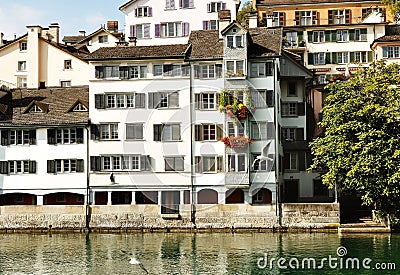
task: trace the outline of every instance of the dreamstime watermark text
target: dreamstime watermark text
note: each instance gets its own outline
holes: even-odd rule
[[[327,257],[321,258],[308,257],[304,258],[293,257],[289,258],[282,257],[276,258],[273,257],[269,258],[266,252],[263,257],[258,259],[257,264],[258,268],[263,269],[269,269],[271,270],[276,268],[281,269],[305,270],[316,269],[360,269],[383,270],[396,270],[396,263],[390,262],[376,262],[375,264],[371,258],[346,257],[347,253],[346,247],[341,246],[337,248],[336,255],[328,255]]]

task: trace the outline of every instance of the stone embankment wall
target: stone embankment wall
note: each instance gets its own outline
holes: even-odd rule
[[[232,230],[249,229],[258,230],[267,229],[271,230],[288,229],[315,229],[337,228],[339,224],[339,204],[282,204],[277,212],[275,205],[257,205],[237,204],[221,205],[196,205],[194,216],[195,223],[192,224],[191,205],[181,205],[179,215],[170,214],[164,215],[160,214],[160,205],[124,205],[102,206],[48,206],[0,206],[0,230],[6,231],[31,230],[71,230],[80,231],[85,230],[87,223],[93,231],[122,230],[143,230],[147,231],[158,230]],[[280,214],[281,227],[277,216],[280,210]]]

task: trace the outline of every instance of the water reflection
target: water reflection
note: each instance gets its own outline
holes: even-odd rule
[[[285,234],[281,233],[202,233],[195,234],[184,233],[148,233],[144,234],[57,234],[47,235],[29,234],[20,234],[0,235],[0,274],[145,274],[141,267],[129,264],[129,256],[120,251],[123,250],[134,255],[137,259],[141,261],[150,274],[354,274],[356,270],[300,270],[278,269],[276,262],[272,269],[260,269],[257,265],[258,259],[267,255],[269,259],[282,257],[288,260],[292,257],[303,258],[312,257],[320,259],[329,255],[337,256],[336,251],[339,246],[347,247],[347,257],[371,258],[376,262],[395,262],[399,271],[400,267],[400,259],[399,235],[348,235],[340,236],[336,234],[314,233]],[[367,270],[359,269],[356,274],[399,274],[394,271],[384,271],[379,273],[375,270]]]

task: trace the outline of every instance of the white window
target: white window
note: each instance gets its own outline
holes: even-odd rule
[[[216,20],[206,20],[208,21],[203,21],[203,30],[217,30],[218,28],[218,21]]]
[[[272,26],[275,27],[283,26],[285,24],[284,19],[284,13],[282,12],[273,12],[273,17]],[[263,17],[266,18],[266,17],[267,16]]]
[[[126,124],[126,139],[129,140],[143,140],[143,124]]]
[[[18,71],[26,71],[27,67],[26,66],[26,61],[19,61],[18,64]]]
[[[196,173],[214,173],[223,172],[223,157],[221,156],[202,156],[200,157],[196,157]]]
[[[314,53],[313,58],[314,56],[314,65],[325,65],[325,53]]]
[[[349,41],[349,31],[347,30],[337,30],[337,41],[340,42],[345,42]]]
[[[71,87],[71,81],[69,80],[67,81],[60,81],[61,88],[62,87]]]
[[[245,136],[245,124],[239,123],[227,122],[227,132],[229,137],[232,136]]]
[[[298,45],[298,33],[296,32],[287,32],[286,34],[286,38],[287,42],[289,45],[289,46],[293,47],[297,47]]]
[[[17,87],[20,88],[27,88],[27,77],[17,77]]]
[[[227,75],[227,77],[235,77],[239,76],[240,77],[245,76],[244,67],[244,61],[242,60],[232,60],[230,61],[226,61]]]
[[[77,162],[82,161],[84,160],[68,159],[57,159],[59,160],[55,160],[55,172],[58,173],[73,173],[80,172],[80,170],[77,170]]]
[[[255,62],[251,63],[251,77],[260,77],[271,76],[273,73],[273,63],[271,62]]]
[[[72,60],[64,60],[64,70],[68,70],[72,69]]]
[[[175,0],[166,0],[166,4],[165,9],[175,9]]]
[[[55,132],[55,143],[58,144],[72,144],[77,143],[77,131],[80,131],[82,136],[82,129],[77,130],[76,128],[72,128],[70,129],[57,129]]]
[[[297,116],[297,103],[282,103],[282,115],[285,116]]]
[[[118,156],[101,156],[101,164],[102,170],[123,171],[141,171],[150,170],[150,160],[149,156],[139,155],[122,155]]]
[[[243,36],[241,35],[228,35],[227,37],[226,44],[227,42],[227,47],[231,48],[242,47],[243,47]]]
[[[267,133],[267,123],[265,122],[252,122],[251,127],[252,125],[251,131],[251,135],[254,140],[265,140],[268,138]]]
[[[179,92],[178,92],[173,91],[169,92],[165,91],[167,92],[152,92],[148,94],[149,100],[149,107],[150,109],[159,108],[178,108],[179,106]]]
[[[165,171],[184,171],[184,157],[165,157]]]
[[[41,113],[43,112],[35,103],[29,110],[28,112],[31,113]]]
[[[363,28],[365,29],[355,29],[354,31],[355,35],[355,39],[353,40],[358,41],[366,41],[367,39],[367,29]]]
[[[356,62],[365,63],[367,62],[367,52],[363,51],[361,52],[355,52],[355,60]]]
[[[193,7],[194,3],[194,0],[180,0],[181,9],[182,8],[193,8],[194,6]]]
[[[100,139],[106,139],[104,140],[111,139],[118,139],[118,124],[100,124]]]
[[[228,154],[227,157],[227,167],[228,167],[227,171],[230,172],[245,172],[247,169],[246,159],[246,155],[244,154]]]
[[[215,141],[216,139],[216,125],[214,124],[203,124],[203,140],[206,141]]]
[[[36,162],[27,160],[11,160],[9,161],[8,162],[8,170],[10,174],[16,174],[29,173],[33,173],[37,172],[35,170],[35,168],[37,168],[32,166],[36,166]]]
[[[300,23],[302,26],[311,25],[312,25],[312,12],[310,11],[301,11],[300,14]]]
[[[296,140],[296,128],[282,128],[283,138],[284,140],[288,141],[292,141]]]
[[[215,109],[216,107],[216,94],[214,93],[202,93],[202,109],[205,110]]]
[[[155,124],[154,126],[153,124],[154,134],[154,141],[180,141],[181,139],[181,134],[180,125],[178,124]]]
[[[338,52],[337,54],[337,58],[338,64],[345,64],[349,63],[349,53],[347,52]]]
[[[88,111],[87,107],[86,106],[79,102],[73,109],[72,111],[75,112],[84,112]]]
[[[200,78],[215,78],[215,69],[214,65],[200,65]]]
[[[325,42],[325,32],[323,31],[313,31],[313,42],[316,43]]]
[[[273,161],[269,160],[260,160],[255,162],[253,161],[257,159],[257,157],[261,155],[260,153],[254,153],[256,154],[252,154],[253,159],[252,162],[254,165],[253,170],[256,171],[273,171]],[[275,155],[271,154],[269,156],[272,160],[274,156]],[[256,193],[259,194],[260,192]]]
[[[345,10],[334,10],[333,13],[334,18],[333,23],[336,24],[345,24]]]
[[[138,39],[149,38],[150,38],[150,24],[146,23],[147,24],[137,24],[136,27],[136,36]]]
[[[152,15],[152,8],[147,6],[142,6],[144,7],[139,7],[135,9],[135,16],[138,17],[151,17]]]
[[[207,11],[212,13],[217,12],[221,10],[227,9],[226,8],[226,4],[222,2],[212,2],[208,4],[207,5]]]
[[[20,51],[27,51],[27,42],[23,41],[21,43],[20,41],[19,48],[20,46]]]
[[[400,46],[384,46],[382,47],[383,53],[383,58],[400,58]]]
[[[106,35],[100,35],[102,36],[98,36],[98,42],[101,43],[108,43],[108,36]]]
[[[178,37],[182,36],[182,23],[180,22],[173,22],[169,23],[162,23],[161,26],[161,37]]]

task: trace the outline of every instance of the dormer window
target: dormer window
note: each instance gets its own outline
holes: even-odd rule
[[[31,113],[41,113],[43,112],[35,103],[29,110],[28,112]]]
[[[64,60],[64,70],[71,70],[72,68],[72,60]]]
[[[49,110],[49,105],[45,103],[36,101],[35,100],[31,102],[24,111],[23,113],[47,113]]]
[[[232,48],[239,47],[243,47],[243,37],[240,35],[232,36],[234,35],[228,35],[227,38],[227,47]]]
[[[73,109],[72,111],[75,112],[85,112],[89,110],[81,103],[78,103]]]

